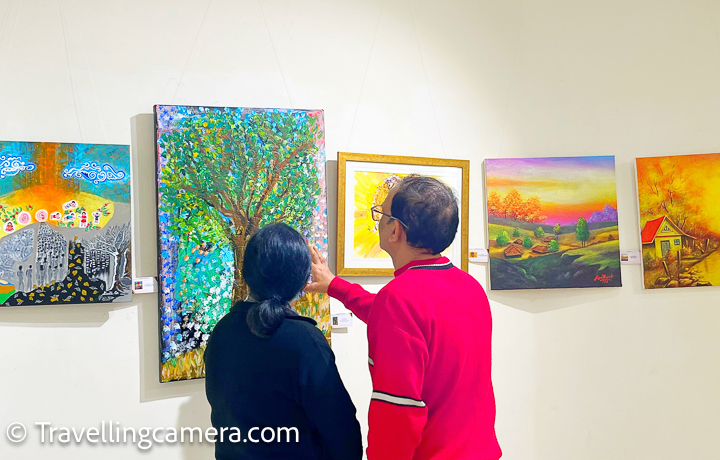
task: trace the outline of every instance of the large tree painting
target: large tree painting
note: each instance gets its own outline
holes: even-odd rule
[[[249,292],[241,277],[244,252],[249,238],[268,222],[283,221],[300,231],[311,243],[327,253],[327,228],[323,111],[172,106],[156,106],[160,268],[161,276],[161,324],[162,332],[161,381],[198,378],[204,375],[202,356],[209,335],[217,322],[235,302],[245,299]],[[314,318],[329,339],[329,298],[305,292],[294,305],[301,314]]]
[[[128,145],[70,144],[31,142],[0,142],[0,306],[55,305],[130,301],[131,297],[130,162]]]
[[[720,285],[720,153],[706,154],[636,158],[645,288],[652,289]]]
[[[492,290],[621,286],[621,281],[614,157],[609,156],[510,159],[486,159],[486,177],[491,286]]]

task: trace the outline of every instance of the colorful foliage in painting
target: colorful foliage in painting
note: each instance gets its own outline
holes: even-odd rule
[[[646,288],[663,288],[720,285],[720,153],[639,158],[636,161],[643,255],[644,283]]]
[[[0,142],[0,301],[6,306],[127,301],[131,299],[130,208],[130,163],[128,146],[116,145]]]
[[[595,157],[495,159],[486,161],[487,207],[489,225],[491,281],[492,290],[621,286],[621,280],[617,222],[614,157]]]
[[[322,111],[156,106],[160,242],[162,357],[161,381],[167,381],[201,377],[204,373],[202,353],[213,327],[234,303],[245,298],[249,292],[240,275],[247,240],[260,228],[269,222],[284,221],[299,231],[322,251],[327,253],[327,231],[323,118]],[[328,297],[305,294],[296,303],[297,310],[317,320],[320,328],[329,337],[329,301]]]

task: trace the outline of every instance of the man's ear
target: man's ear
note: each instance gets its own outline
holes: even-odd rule
[[[393,219],[393,221],[389,224],[393,226],[392,227],[391,232],[387,240],[391,243],[396,243],[401,241],[402,233],[402,226],[397,219]]]

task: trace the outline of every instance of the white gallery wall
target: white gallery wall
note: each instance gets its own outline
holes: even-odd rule
[[[152,108],[154,104],[311,108],[325,109],[330,221],[334,232],[335,163],[337,151],[471,159],[470,247],[484,247],[482,163],[485,158],[538,156],[616,155],[621,249],[640,249],[633,161],[636,156],[720,152],[720,3],[709,0],[564,1],[414,0],[120,0],[0,0],[0,140],[132,144],[133,155],[134,257],[136,276],[155,276],[155,215]],[[545,291],[489,292],[494,320],[493,376],[497,399],[497,432],[506,460],[633,460],[718,459],[720,453],[720,287],[643,291],[640,266],[622,266],[623,288]],[[92,427],[111,420],[125,427],[209,427],[210,421],[203,380],[158,384],[157,298],[143,293],[127,304],[0,309],[0,458],[21,459],[212,458],[212,445],[162,445],[143,452],[133,445],[41,445],[34,422],[49,421],[55,426]],[[366,434],[370,386],[364,325],[358,321],[346,333],[334,333],[332,348]],[[28,440],[16,446],[5,439],[5,428],[14,421],[30,426]],[[471,265],[470,272],[486,287],[486,266]],[[377,291],[388,279],[354,279]]]

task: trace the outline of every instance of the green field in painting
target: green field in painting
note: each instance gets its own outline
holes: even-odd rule
[[[552,231],[552,226],[504,220],[498,224],[499,219],[492,219],[489,225],[491,281],[492,289],[497,290],[621,286],[619,246],[617,223],[589,224],[589,237],[584,246],[576,237],[574,226],[563,226],[560,235],[556,236]],[[522,248],[522,256],[514,258],[506,257],[503,252],[509,245],[499,245],[496,240],[503,230],[509,237],[510,243]],[[532,250],[549,244],[544,239],[549,236],[557,239],[559,250],[552,252],[542,253]],[[533,242],[530,249],[515,241],[525,240],[527,236]],[[539,237],[535,236],[534,230],[541,226],[545,233]]]

